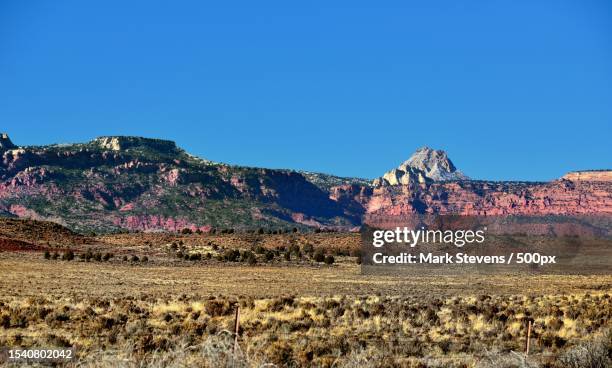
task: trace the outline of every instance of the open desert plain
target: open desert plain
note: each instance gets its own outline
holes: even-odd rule
[[[593,367],[606,367],[610,346],[610,320],[612,316],[612,276],[605,274],[591,276],[526,274],[397,276],[361,275],[359,263],[360,235],[356,233],[302,231],[290,229],[264,229],[240,233],[224,229],[214,233],[129,233],[82,236],[53,223],[25,220],[9,219],[0,221],[3,238],[0,244],[0,345],[28,347],[74,347],[77,359],[61,365],[114,367],[161,366],[249,367],[272,366],[374,367],[586,367],[584,361],[593,360]],[[525,357],[528,326],[530,322],[530,353]]]

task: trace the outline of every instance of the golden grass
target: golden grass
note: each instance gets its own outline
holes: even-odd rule
[[[483,347],[495,348],[503,354],[521,350],[525,340],[527,323],[526,310],[535,321],[548,319],[552,306],[558,305],[574,310],[574,318],[564,317],[564,327],[556,332],[544,323],[535,323],[532,333],[532,354],[534,358],[560,355],[567,349],[606,332],[612,313],[612,300],[609,294],[601,292],[586,294],[533,296],[524,302],[513,296],[488,296],[475,302],[471,297],[420,299],[399,296],[370,298],[366,296],[300,297],[283,297],[262,299],[183,296],[166,300],[160,295],[138,298],[88,297],[71,299],[67,301],[48,298],[0,297],[0,319],[3,333],[0,337],[0,346],[76,346],[82,359],[86,360],[101,349],[119,349],[130,345],[130,350],[123,350],[116,359],[128,358],[146,362],[152,352],[174,351],[178,346],[201,347],[207,340],[233,331],[235,306],[241,307],[240,350],[257,357],[256,362],[271,362],[282,365],[310,365],[321,366],[346,364],[364,349],[373,349],[382,354],[381,359],[400,365],[410,356],[412,363],[432,361],[445,362],[443,366],[462,366],[457,362],[471,361],[473,365],[484,353]],[[513,314],[516,309],[524,312]]]
[[[475,367],[486,361],[499,362],[490,356],[492,351],[512,361],[512,351],[522,351],[525,342],[527,321],[533,321],[533,360],[555,366],[557,357],[592,338],[604,335],[612,317],[612,275],[423,275],[399,276],[363,275],[352,257],[339,256],[333,266],[304,262],[289,263],[277,258],[274,262],[249,266],[244,263],[183,261],[172,258],[172,243],[181,242],[187,252],[212,251],[212,243],[223,248],[249,249],[255,242],[268,250],[298,242],[323,247],[333,244],[344,252],[358,246],[358,236],[347,234],[274,235],[265,237],[230,235],[209,236],[154,234],[100,236],[105,245],[96,244],[103,252],[111,248],[117,256],[108,262],[44,260],[39,253],[0,253],[0,346],[77,346],[81,360],[85,366],[113,367],[120,362],[126,366],[227,366],[254,367],[266,363],[289,366],[361,367],[365,366],[446,367]],[[231,354],[235,308],[241,307],[240,360],[235,362]],[[119,255],[146,254],[153,260],[147,263],[121,262]]]

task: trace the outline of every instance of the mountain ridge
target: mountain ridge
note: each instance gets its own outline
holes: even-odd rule
[[[612,181],[607,181],[612,172],[565,177],[548,183],[471,181],[457,169],[444,151],[420,148],[390,176],[386,174],[372,182],[368,180],[286,169],[272,169],[240,166],[214,162],[189,154],[172,141],[130,136],[102,136],[85,143],[59,144],[44,146],[15,146],[6,133],[0,139],[0,215],[53,221],[77,231],[107,232],[127,229],[147,231],[178,231],[184,228],[207,231],[214,227],[254,228],[259,227],[320,227],[348,229],[360,226],[365,215],[372,214],[386,215],[416,213],[499,214],[551,214],[599,212],[612,213]]]
[[[246,167],[216,163],[188,154],[171,141],[138,137],[106,136],[94,139],[88,142],[45,146],[12,146],[2,152],[2,163],[0,167],[0,211],[18,216],[39,219],[51,219],[78,230],[110,231],[125,228],[144,230],[179,230],[185,227],[204,230],[214,227],[244,226],[327,226],[353,227],[359,224],[359,214],[345,212],[337,203],[330,199],[326,188],[332,185],[353,182],[348,179],[317,173],[320,183],[313,183],[297,171]],[[309,200],[301,200],[303,195]]]

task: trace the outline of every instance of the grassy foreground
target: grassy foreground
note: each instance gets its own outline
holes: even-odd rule
[[[376,367],[609,367],[612,348],[610,336],[612,275],[587,276],[567,275],[425,275],[412,277],[361,275],[350,249],[357,235],[319,234],[308,240],[316,249],[330,242],[348,249],[336,251],[334,263],[315,262],[303,247],[297,249],[304,255],[286,257],[281,250],[267,260],[267,252],[258,253],[256,263],[228,261],[219,256],[230,250],[253,246],[252,240],[236,235],[221,237],[156,237],[123,235],[87,240],[92,252],[111,251],[115,256],[107,260],[84,259],[77,253],[74,260],[45,259],[41,250],[0,252],[0,347],[76,347],[78,359],[67,366],[104,367],[258,367],[265,366]],[[285,249],[304,242],[303,235],[263,236],[257,244],[268,251],[283,241]],[[215,252],[211,258],[176,257],[178,253]],[[528,322],[532,322],[529,357],[524,356]],[[240,311],[238,338],[235,346],[235,319],[237,307]],[[122,255],[140,257],[137,262]]]

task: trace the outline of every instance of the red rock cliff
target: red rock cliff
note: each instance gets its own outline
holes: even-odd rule
[[[397,186],[381,186],[374,189],[372,195],[365,205],[367,214],[401,215],[417,213],[476,215],[567,215],[590,214],[612,214],[612,181],[595,181],[562,179],[547,183],[484,182],[480,181],[448,182],[425,184],[419,187]]]

